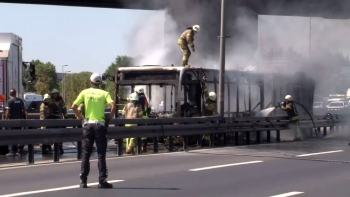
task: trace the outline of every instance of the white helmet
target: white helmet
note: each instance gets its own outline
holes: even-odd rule
[[[290,95],[286,95],[285,98],[285,100],[292,101],[292,96]]]
[[[213,101],[217,100],[216,99],[216,93],[214,92],[210,92],[209,95],[209,99]]]
[[[142,88],[141,88],[137,90],[134,90],[139,93],[144,93],[144,89]]]
[[[200,30],[200,26],[198,25],[194,25],[192,28],[194,31],[199,32]]]
[[[43,98],[43,100],[50,99],[50,95],[49,94],[45,94]]]
[[[133,93],[129,96],[129,99],[132,101],[138,101],[139,100],[138,96],[136,92],[135,92]]]

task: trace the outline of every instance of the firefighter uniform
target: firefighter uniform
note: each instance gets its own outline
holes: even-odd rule
[[[132,93],[130,96],[130,102],[125,105],[122,111],[122,113],[125,117],[127,119],[143,118],[143,112],[140,105],[138,104],[138,100],[139,100],[138,96],[136,93]],[[137,143],[136,138],[126,138],[126,150],[127,154],[135,154],[135,148]],[[137,124],[125,124],[126,127],[135,126],[137,126]]]
[[[149,118],[149,108],[148,101],[144,93],[144,89],[142,88],[141,88],[135,92],[138,94],[138,101],[141,107],[143,113],[143,117],[141,118]],[[142,142],[142,152],[147,152],[148,140],[147,142],[148,138],[147,137],[143,137],[141,138]]]
[[[213,116],[217,106],[216,97],[216,96],[215,92],[209,92],[207,87],[204,85],[203,89],[204,95],[206,100],[205,101],[203,108],[202,116]],[[204,139],[209,141],[210,139],[210,135],[205,135]],[[205,123],[208,124],[212,124],[209,121]]]
[[[198,33],[200,29],[201,28],[197,25],[194,26],[189,28],[187,28],[187,30],[183,32],[178,40],[178,44],[183,53],[182,64],[185,67],[190,67],[190,65],[188,65],[189,58],[191,54],[191,52],[188,46],[189,44],[193,52],[195,52],[194,37],[194,35],[197,31]]]
[[[285,98],[285,102],[281,105],[281,109],[284,111],[286,111],[289,118],[290,123],[290,127],[291,127],[294,133],[295,141],[298,141],[302,139],[301,133],[299,120],[299,116],[296,108],[292,99],[291,95],[287,95]]]
[[[40,109],[40,120],[49,119],[56,119],[54,116],[54,112],[57,111],[57,107],[53,106],[55,105],[53,101],[48,94],[45,94],[44,97],[44,102],[41,104]],[[42,154],[46,154],[51,153],[52,149],[51,144],[40,144],[42,150]],[[41,129],[44,129],[49,128],[51,127],[42,126]]]

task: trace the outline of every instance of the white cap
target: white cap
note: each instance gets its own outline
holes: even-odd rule
[[[91,75],[90,80],[92,82],[97,84],[102,83],[102,76],[100,74],[96,73],[95,73]]]

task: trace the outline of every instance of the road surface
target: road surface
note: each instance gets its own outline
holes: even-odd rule
[[[114,184],[114,189],[97,189],[98,174],[96,161],[91,161],[91,172],[89,178],[90,188],[84,189],[78,188],[79,180],[80,161],[76,162],[0,168],[0,197],[21,196],[34,197],[79,196],[90,197],[102,196],[153,197],[161,196],[174,197],[184,196],[219,197],[286,197],[290,196],[301,197],[350,197],[350,151],[347,139],[341,138],[331,138],[327,139],[275,144],[197,150],[188,152],[181,152],[124,157],[120,158],[116,157],[109,158],[107,162],[109,173],[108,179]]]

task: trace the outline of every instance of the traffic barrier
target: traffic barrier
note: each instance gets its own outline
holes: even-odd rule
[[[168,137],[169,141],[169,151],[173,151],[173,146],[174,142],[172,136],[180,136],[184,137],[183,146],[186,150],[188,146],[188,136],[196,135],[211,134],[210,148],[213,146],[213,134],[223,135],[224,140],[223,145],[226,145],[227,139],[227,134],[234,134],[235,141],[235,145],[238,145],[238,135],[242,133],[246,135],[246,141],[249,145],[251,132],[256,132],[257,136],[256,141],[260,144],[260,132],[267,131],[267,142],[271,142],[271,131],[276,131],[276,140],[280,142],[280,132],[284,130],[288,129],[288,117],[268,117],[258,118],[250,117],[228,118],[222,119],[218,116],[210,117],[176,118],[146,119],[113,119],[109,124],[115,127],[108,127],[108,139],[117,139],[118,143],[118,156],[123,155],[123,139],[133,137],[137,138],[148,137],[154,139],[154,153],[158,152],[157,138],[162,137]],[[78,152],[77,159],[81,159],[81,139],[82,129],[77,127],[81,126],[82,121],[74,119],[66,120],[27,120],[4,120],[0,121],[0,127],[6,128],[0,132],[0,145],[23,144],[28,144],[28,164],[34,163],[33,148],[33,144],[44,143],[46,144],[51,143],[78,141]],[[325,136],[329,127],[331,131],[335,126],[348,126],[347,116],[340,118],[337,116],[334,118],[330,116],[314,116],[317,132],[320,133],[323,127]],[[314,126],[307,116],[302,116],[300,122],[301,128],[308,129],[313,129]],[[138,124],[144,126],[130,127],[124,127],[125,124]],[[54,152],[55,162],[59,161],[58,152]],[[41,126],[54,127],[58,128],[39,129]],[[28,129],[11,129],[11,127],[20,127]],[[140,155],[142,151],[138,151]],[[206,123],[211,122],[211,124]]]

